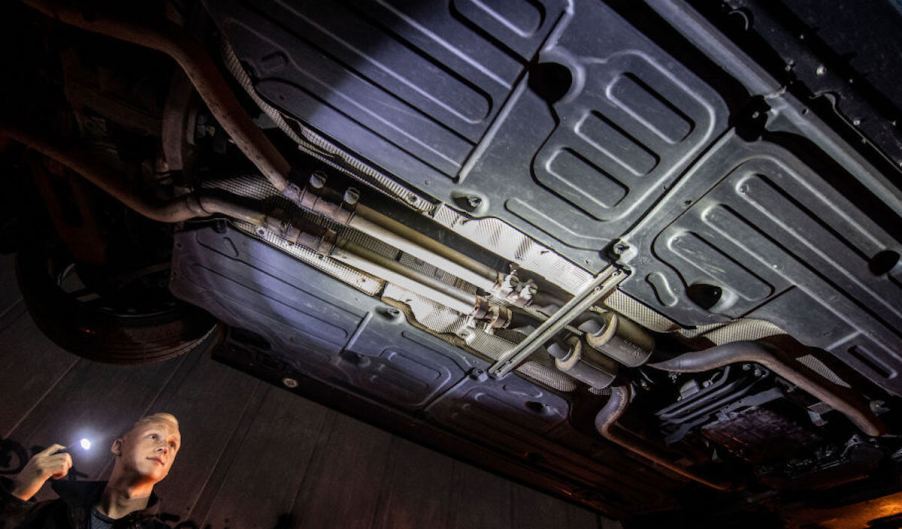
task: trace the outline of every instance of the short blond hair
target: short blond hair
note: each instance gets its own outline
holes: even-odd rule
[[[179,424],[177,419],[173,414],[165,412],[158,412],[140,418],[125,432],[119,438],[123,437],[133,430],[148,423],[159,422],[165,423],[177,430],[179,430]]]

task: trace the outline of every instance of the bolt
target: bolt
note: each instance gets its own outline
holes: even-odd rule
[[[346,190],[343,196],[343,201],[350,206],[356,205],[359,200],[360,196],[359,191],[355,188],[351,187]]]
[[[855,118],[854,120],[853,118],[852,124],[857,127],[858,126],[860,126],[861,122],[861,120],[857,118]]]
[[[317,170],[312,173],[309,179],[309,184],[311,188],[317,190],[321,189],[325,186],[326,180],[326,175],[321,171]]]
[[[882,414],[890,410],[885,406],[885,402],[881,400],[874,400],[869,402],[869,406],[872,412],[878,414]]]
[[[482,203],[482,199],[479,197],[474,195],[470,195],[466,197],[466,200],[469,206],[474,209],[478,208]]]
[[[820,65],[816,68],[815,72],[817,76],[822,76],[826,74],[826,68],[824,65]]]
[[[474,380],[481,382],[487,381],[488,376],[484,370],[480,368],[472,368],[469,373],[469,377]]]
[[[266,235],[266,229],[262,227],[258,227],[255,231],[258,236],[263,237]]]
[[[290,377],[286,377],[282,379],[282,384],[286,387],[290,389],[293,389],[298,387],[299,386],[299,382],[295,379]]]

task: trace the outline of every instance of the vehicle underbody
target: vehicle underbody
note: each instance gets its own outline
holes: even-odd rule
[[[902,59],[899,6],[887,1],[822,6],[805,0],[649,1],[414,2],[370,0],[331,2],[224,0],[73,4],[57,0],[28,0],[2,7],[6,56],[0,154],[9,176],[3,248],[16,251],[23,296],[37,324],[59,345],[89,359],[122,363],[160,361],[203,346],[220,360],[270,382],[639,527],[895,527],[902,522],[902,399],[902,137],[897,126],[902,94],[891,78]]]

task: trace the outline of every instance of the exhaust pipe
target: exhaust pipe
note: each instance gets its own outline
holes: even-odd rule
[[[733,490],[737,488],[734,484],[711,480],[700,475],[673,462],[665,455],[661,449],[644,440],[629,434],[620,433],[615,431],[616,423],[625,412],[631,400],[632,391],[629,385],[611,387],[611,397],[597,414],[595,420],[595,428],[604,438],[657,465],[665,468],[683,477],[712,489],[722,491]]]
[[[701,351],[686,353],[669,360],[648,364],[656,369],[679,373],[694,373],[707,371],[738,363],[753,363],[760,364],[843,414],[864,433],[873,437],[881,436],[886,430],[885,426],[879,418],[874,415],[866,401],[859,395],[822,377],[803,364],[795,361],[791,364],[778,353],[760,343],[748,341],[741,341],[721,345]]]
[[[63,165],[86,179],[114,198],[141,215],[158,222],[173,223],[220,214],[258,225],[264,222],[266,214],[214,197],[207,197],[190,194],[162,203],[152,202],[134,192],[118,174],[78,149],[63,147],[51,140],[10,125],[0,123],[0,134],[22,144]]]
[[[161,52],[172,58],[183,70],[213,115],[236,145],[260,171],[280,192],[288,194],[294,192],[287,177],[290,171],[289,163],[268,139],[258,126],[254,124],[231,89],[212,58],[200,42],[175,25],[142,23],[98,13],[88,19],[76,8],[53,0],[25,0],[25,4],[50,17],[68,25]]]

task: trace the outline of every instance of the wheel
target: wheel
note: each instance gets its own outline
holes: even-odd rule
[[[199,309],[175,299],[168,291],[169,265],[165,263],[133,270],[109,271],[76,264],[59,245],[46,244],[20,249],[16,261],[17,276],[25,305],[38,327],[50,340],[71,353],[90,360],[115,364],[139,364],[166,360],[200,348],[212,349],[221,338],[221,330],[215,319]]]

